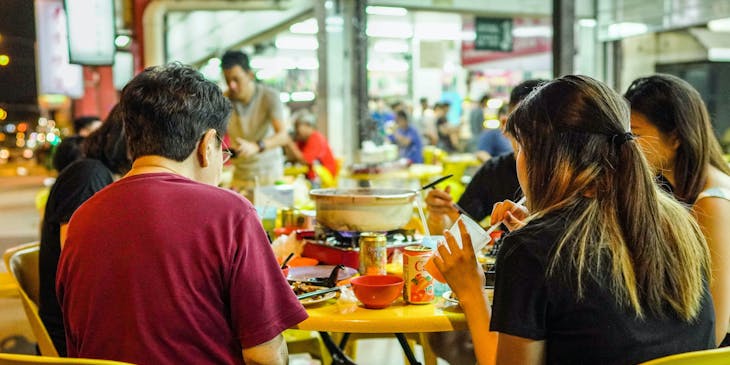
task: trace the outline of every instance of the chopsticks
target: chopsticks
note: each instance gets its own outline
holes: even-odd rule
[[[499,228],[502,223],[502,221],[500,221],[490,226],[488,230],[487,228],[486,234],[489,235],[493,232]],[[525,203],[526,199],[527,198],[523,196],[521,199],[516,202],[517,205],[521,205]]]
[[[420,190],[425,190],[431,188],[435,186],[441,182],[446,180],[452,177],[453,175],[454,174],[451,174],[444,176],[437,179],[423,186],[422,186]]]
[[[347,284],[342,286],[337,286],[320,290],[310,292],[302,294],[297,296],[297,299],[300,300],[320,295],[339,290],[342,288],[351,286],[349,285],[351,284]]]

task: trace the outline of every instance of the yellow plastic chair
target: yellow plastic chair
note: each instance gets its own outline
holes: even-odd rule
[[[48,333],[43,323],[38,314],[39,286],[39,242],[33,242],[8,249],[4,254],[4,260],[7,267],[17,285],[18,289],[25,312],[37,341],[41,354],[47,356],[58,357],[58,354]]]
[[[97,365],[135,365],[131,363],[107,360],[78,358],[66,358],[42,356],[24,355],[0,353],[0,365],[16,365],[49,364],[60,364]]]
[[[730,364],[730,347],[724,347],[722,348],[684,353],[667,356],[642,363],[641,365],[725,365]]]
[[[288,329],[283,332],[283,336],[287,344],[288,351],[290,354],[299,353],[308,353],[319,359],[324,364],[330,364],[332,361],[331,357],[329,353],[317,332],[313,331],[309,331],[292,329]]]

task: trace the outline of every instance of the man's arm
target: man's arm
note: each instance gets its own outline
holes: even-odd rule
[[[273,128],[276,133],[268,138],[262,140],[262,142],[264,149],[269,149],[277,147],[282,147],[288,144],[291,140],[289,135],[286,129],[285,123],[279,119],[273,118],[271,122]]]
[[[282,335],[280,334],[268,341],[259,345],[243,349],[243,358],[246,365],[283,365],[288,363],[288,349]]]

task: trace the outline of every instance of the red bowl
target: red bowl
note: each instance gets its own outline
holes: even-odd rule
[[[366,275],[351,279],[350,282],[356,296],[363,304],[366,308],[375,309],[379,309],[386,308],[402,294],[404,280],[401,277],[392,275]]]

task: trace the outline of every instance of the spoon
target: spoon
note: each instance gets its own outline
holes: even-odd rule
[[[287,264],[291,259],[294,255],[294,252],[291,252],[282,263],[281,266],[282,269],[285,269],[287,265]]]

